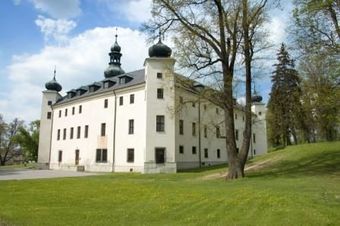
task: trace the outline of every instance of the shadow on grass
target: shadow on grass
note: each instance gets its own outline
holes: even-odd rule
[[[340,152],[318,152],[308,156],[294,160],[282,160],[275,164],[267,167],[258,171],[250,171],[247,176],[250,177],[280,177],[284,176],[291,177],[299,177],[303,175],[310,176],[318,176],[336,174],[340,174]]]
[[[227,168],[227,164],[223,163],[225,164],[221,164],[212,166],[204,166],[200,168],[188,169],[179,170],[178,173],[200,173],[204,172],[205,173],[209,173],[211,171],[218,170],[222,170]]]

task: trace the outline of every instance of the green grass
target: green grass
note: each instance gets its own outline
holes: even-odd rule
[[[258,165],[247,172],[247,178],[234,181],[226,181],[222,179],[207,179],[211,175],[218,175],[223,173],[225,169],[216,167],[202,171],[196,171],[173,174],[144,175],[136,174],[112,174],[90,177],[16,181],[0,181],[0,224],[17,225],[340,225],[340,142],[296,146],[284,149],[253,159],[249,165]]]

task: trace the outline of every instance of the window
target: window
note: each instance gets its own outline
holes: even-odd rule
[[[65,118],[67,116],[68,110],[66,107],[65,112]]]
[[[48,105],[52,105],[52,101],[48,101],[47,105],[48,103]]]
[[[59,119],[61,117],[62,113],[61,109],[60,111],[59,109]]]
[[[108,108],[108,99],[105,99],[104,102],[104,108]]]
[[[245,121],[245,117],[243,115],[242,117],[242,121],[244,122]]]
[[[134,94],[130,94],[130,104],[133,104],[134,103],[134,99],[135,95]]]
[[[66,138],[66,128],[64,128],[63,131],[63,140],[67,139]]]
[[[253,135],[253,143],[256,143],[256,136],[254,132]]]
[[[254,155],[256,155],[256,149],[253,150]]]
[[[239,138],[239,132],[237,128],[235,131],[235,139],[238,140]]]
[[[163,99],[163,98],[164,94],[163,96],[164,92],[163,88],[158,88],[157,91],[157,99]]]
[[[185,146],[181,145],[179,147],[179,152],[180,154],[184,154],[184,147]]]
[[[164,115],[157,115],[156,118],[156,131],[159,132],[164,132],[165,130],[165,119]]]
[[[239,153],[239,149],[240,148],[236,147],[236,152]]]
[[[82,105],[79,105],[79,114],[83,113],[82,112]]]
[[[86,125],[85,126],[84,138],[88,138],[88,131],[89,127],[90,126]]]
[[[157,74],[157,78],[160,79],[164,78],[163,77],[162,73],[158,72]]]
[[[195,106],[195,102],[194,103],[193,101],[192,106],[194,109],[196,105]]]
[[[217,149],[217,158],[220,158],[220,149]]]
[[[184,101],[182,96],[179,96],[179,103],[182,104],[183,104]]]
[[[119,101],[119,105],[123,105],[123,96],[120,96]]]
[[[127,150],[127,162],[132,163],[134,162],[134,149],[130,148],[128,149]]]
[[[207,138],[207,126],[205,124],[204,129],[204,137]]]
[[[101,125],[101,136],[105,136],[106,134],[106,125],[107,124],[103,123]]]
[[[57,134],[57,140],[60,140],[60,129],[58,129]]]
[[[52,113],[51,112],[47,112],[47,119],[51,119],[51,117]]]
[[[196,146],[192,146],[192,154],[196,154],[197,153],[196,148]]]
[[[107,149],[97,149],[96,152],[96,162],[107,162]]]
[[[129,121],[129,127],[128,134],[134,134],[134,121],[135,120],[131,119]]]
[[[74,132],[74,128],[72,126],[70,129],[70,139],[73,139]]]
[[[259,112],[258,115],[261,116],[262,114],[262,112]]]
[[[81,128],[79,125],[77,128],[77,139],[80,139],[81,129]]]
[[[237,114],[235,112],[235,120],[237,120]]]
[[[155,160],[156,164],[160,164],[165,163],[165,148],[156,148],[155,151]]]
[[[183,120],[179,120],[179,134],[182,135],[184,134],[184,121]]]
[[[62,152],[63,151],[59,150],[58,155],[58,161],[59,163],[62,162]]]
[[[207,110],[207,105],[205,103],[203,107],[204,107],[204,110]]]
[[[192,136],[196,136],[196,124],[194,121],[192,124]]]
[[[75,107],[72,107],[72,115],[76,114],[75,113]]]
[[[220,127],[218,126],[216,126],[216,138],[220,138]]]
[[[216,108],[216,114],[219,114],[219,110],[220,109]]]
[[[208,158],[208,149],[206,147],[204,150],[204,157],[207,158]]]

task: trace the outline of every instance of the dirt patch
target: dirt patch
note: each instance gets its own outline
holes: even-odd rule
[[[266,167],[270,165],[274,162],[278,160],[278,159],[268,159],[266,160],[250,164],[249,166],[246,166],[245,171],[255,171]],[[227,174],[227,171],[223,171],[221,172],[220,172],[203,176],[201,179],[206,180],[210,180],[226,178]]]

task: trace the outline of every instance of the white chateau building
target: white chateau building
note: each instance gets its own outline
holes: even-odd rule
[[[160,41],[149,49],[149,58],[145,59],[143,69],[127,73],[123,71],[120,65],[121,49],[117,42],[117,35],[116,40],[109,53],[110,61],[103,80],[68,91],[64,97],[59,94],[62,88],[55,78],[46,84],[46,90],[43,91],[38,161],[39,163],[52,169],[96,171],[109,172],[128,172],[133,171],[145,173],[172,172],[182,169],[219,164],[227,162],[227,157],[224,132],[224,114],[222,109],[199,95],[201,91],[207,88],[174,72],[175,59],[171,58],[171,49]],[[267,112],[260,96],[254,96],[252,105],[253,117],[251,147],[249,151],[249,157],[265,153],[267,149],[265,112]],[[241,146],[244,124],[244,113],[241,106],[235,105],[235,132],[238,146]],[[183,80],[188,81],[192,86],[184,85]]]

